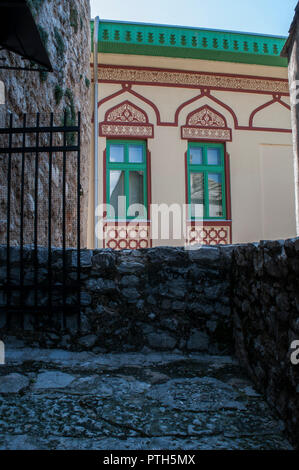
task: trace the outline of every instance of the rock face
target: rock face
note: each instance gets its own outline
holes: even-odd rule
[[[42,373],[38,375],[36,382],[34,385],[34,390],[47,389],[55,389],[64,388],[68,386],[72,383],[75,378],[72,375],[57,371],[48,371]]]
[[[12,373],[8,375],[0,377],[0,393],[4,394],[11,393],[18,393],[29,385],[29,381],[28,378],[18,373]]]
[[[67,114],[67,123],[73,124],[77,111],[81,111],[81,183],[84,194],[81,198],[82,212],[82,227],[87,227],[87,206],[91,127],[90,100],[90,8],[88,0],[30,0],[29,2],[43,41],[47,48],[54,71],[53,73],[23,72],[0,70],[0,81],[4,81],[6,105],[2,107],[0,125],[7,125],[7,112],[13,112],[15,124],[20,125],[23,113],[29,113],[27,120],[29,126],[33,121],[33,114],[39,112],[41,125],[49,124],[49,113],[53,112],[55,125],[61,125],[65,110]],[[13,244],[18,244],[20,211],[19,206],[20,191],[18,190],[21,168],[19,157],[13,157],[13,178],[11,238]],[[31,243],[29,230],[32,226],[34,205],[33,179],[34,175],[34,165],[27,161],[25,169],[25,179],[28,183],[25,192],[25,219],[29,221],[25,231],[27,243]],[[5,241],[6,222],[4,201],[6,197],[7,177],[4,158],[0,156],[0,200],[3,199],[0,205],[0,240]],[[40,207],[40,215],[44,216],[46,208],[48,172],[48,157],[41,156],[39,172],[39,184],[40,198],[46,206]],[[61,193],[61,162],[57,156],[53,163],[53,190],[56,194]],[[71,196],[75,189],[76,179],[70,163],[67,184],[67,195]],[[7,56],[7,65],[22,66],[24,62],[19,58],[3,51],[0,56]],[[53,200],[53,216],[61,219],[61,211],[58,200]],[[53,246],[61,245],[61,233],[58,231],[53,233]],[[76,228],[71,226],[68,231],[68,246],[72,246],[76,237],[70,232]],[[40,230],[39,243],[46,243],[46,234]],[[82,233],[82,245],[87,246],[85,229]],[[70,201],[70,218],[72,209]]]

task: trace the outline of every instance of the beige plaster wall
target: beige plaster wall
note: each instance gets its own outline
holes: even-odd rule
[[[294,178],[294,164],[291,144],[287,146],[279,145],[260,145],[260,170],[261,192],[261,215],[263,239],[279,239],[286,238],[296,233],[296,222],[294,217],[295,211],[295,185],[289,184]]]
[[[99,56],[99,64],[119,65],[152,67],[185,70],[193,71],[212,72],[249,75],[288,79],[288,72],[286,67],[278,67],[249,64],[245,64],[226,62],[222,62],[194,59],[189,59],[162,57],[145,56],[121,54],[101,54]]]
[[[292,158],[291,135],[271,132],[235,131],[233,135],[233,142],[227,144],[227,150],[230,154],[233,239],[234,243],[254,242],[264,239],[271,239],[284,238],[296,236],[294,197],[294,174],[292,164]],[[276,198],[281,199],[281,204],[277,204]],[[271,195],[275,195],[272,202]]]

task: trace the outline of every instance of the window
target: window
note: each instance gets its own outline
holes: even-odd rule
[[[192,143],[190,142],[188,146],[188,160],[187,164],[188,170],[188,195],[190,207],[188,216],[192,219],[226,219],[225,186],[224,151],[224,144],[202,143]]]
[[[106,177],[107,189],[107,203],[111,205],[114,209],[115,219],[147,219],[147,183],[146,160],[146,143],[142,141],[109,140],[107,143],[107,173]],[[108,210],[108,218],[114,218],[112,212]]]

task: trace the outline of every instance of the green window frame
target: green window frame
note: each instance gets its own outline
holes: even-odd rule
[[[119,215],[115,210],[115,217],[111,217],[110,208],[108,205],[107,218],[111,220],[147,220],[147,201],[148,197],[147,192],[147,148],[146,141],[134,140],[122,140],[114,139],[112,140],[107,140],[106,159],[106,198],[107,204],[114,206],[111,196],[110,185],[111,187],[111,172],[122,172],[122,184],[123,194],[126,198],[125,211],[125,215]],[[142,178],[138,178],[139,182],[143,181],[143,187],[141,192],[143,197],[142,203],[144,207],[144,213],[136,217],[136,215],[128,215],[128,211],[130,206],[130,199],[133,194],[132,184],[130,184],[131,178],[135,172],[136,176],[143,174]],[[123,161],[113,161],[113,150],[116,147],[120,147]],[[135,149],[138,148],[138,153],[137,160],[140,159],[141,161],[130,162],[131,149]]]
[[[225,166],[225,153],[224,144],[208,142],[188,142],[188,149],[187,157],[188,191],[189,217],[190,220],[226,220],[226,189]],[[202,174],[203,190],[202,194],[203,198],[203,206],[202,217],[195,217],[192,210],[192,200],[191,189],[192,183],[191,179],[193,173],[198,174]],[[209,182],[213,181],[213,178],[221,180],[221,215],[216,215],[212,214],[212,204],[210,204],[210,196],[212,196],[212,192],[209,187]],[[217,149],[218,160],[216,164],[209,163],[208,156],[210,149]],[[193,163],[192,156],[197,153],[199,161]],[[193,148],[197,152],[192,152]],[[214,185],[218,185],[216,181]]]

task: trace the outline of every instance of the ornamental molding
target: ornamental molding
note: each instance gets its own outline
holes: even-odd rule
[[[104,124],[100,124],[100,131],[99,135],[103,137],[136,137],[153,138],[154,136],[153,126],[151,125],[142,126],[138,125],[124,125]]]
[[[181,131],[181,135],[183,139],[213,140],[226,141],[232,141],[232,131],[227,126],[226,118],[206,104],[205,105],[189,114],[186,120],[186,126],[182,126]]]
[[[128,101],[126,101],[117,105],[113,108],[107,111],[105,115],[105,122],[110,122],[117,123],[115,122],[126,123],[148,123],[148,118],[145,112],[135,105]]]
[[[149,124],[148,116],[143,110],[134,104],[128,101],[122,103],[115,106],[106,112],[104,122],[100,123],[99,128],[99,135],[106,137],[135,137],[152,138],[154,134],[153,125]]]
[[[232,240],[231,225],[232,224],[223,222],[223,224],[219,223],[219,224],[208,223],[204,222],[199,224],[195,223],[190,224],[187,228],[187,236],[186,243],[190,246],[199,244],[208,245],[231,244]]]
[[[227,124],[225,118],[221,114],[214,110],[210,106],[206,105],[201,108],[189,114],[187,118],[187,125],[190,126],[203,127],[207,127],[226,128]]]
[[[105,247],[117,250],[126,249],[135,249],[150,248],[151,244],[150,237],[150,224],[140,222],[135,225],[131,222],[132,223],[125,223],[111,222],[104,225],[104,247]]]
[[[195,128],[189,127],[182,127],[182,138],[185,139],[211,140],[228,141],[232,142],[232,134],[230,129],[225,130],[215,129],[201,129],[194,127]]]
[[[265,78],[250,76],[230,75],[222,74],[175,71],[176,70],[150,69],[135,68],[116,66],[99,66],[99,81],[106,82],[123,82],[135,84],[149,84],[190,87],[207,87],[211,89],[225,89],[231,91],[238,91],[262,93],[277,93],[289,95],[289,89],[288,80],[281,79]]]

